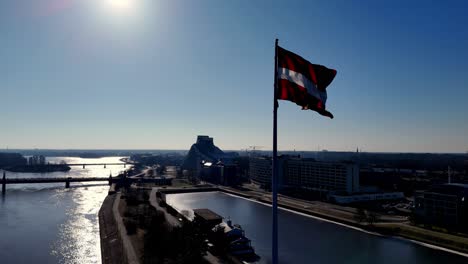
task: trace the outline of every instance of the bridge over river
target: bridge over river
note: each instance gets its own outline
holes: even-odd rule
[[[82,166],[83,168],[83,169],[87,167],[85,166],[104,166],[105,169],[107,165],[123,165],[123,166],[125,169],[127,164],[132,164],[134,163],[127,162],[123,162],[121,163],[77,163],[65,164],[63,165],[72,166]],[[56,164],[52,164],[50,165],[54,165]]]
[[[169,184],[172,180],[171,178],[157,177],[158,178],[132,177],[128,177],[122,174],[117,177],[112,177],[111,175],[108,177],[67,177],[45,178],[6,178],[6,174],[7,173],[3,172],[3,176],[0,181],[2,185],[2,193],[6,193],[6,184],[23,184],[46,183],[65,183],[65,188],[69,188],[71,182],[108,182],[110,186],[112,183],[121,182],[130,183],[134,182],[145,183],[154,183],[158,185],[164,185]]]
[[[71,182],[108,182],[110,186],[114,182],[120,181],[122,178],[112,177],[113,176],[105,177],[66,177],[44,178],[6,178],[5,171],[1,180],[2,188],[2,193],[5,193],[7,184],[23,184],[46,183],[61,183],[59,182],[65,183],[65,188],[69,188]]]

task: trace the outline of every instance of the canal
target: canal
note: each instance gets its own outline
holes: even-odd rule
[[[283,210],[279,210],[279,253],[280,263],[308,263],[330,264],[345,263],[372,264],[376,263],[383,264],[397,263],[402,264],[434,264],[439,263],[464,264],[468,263],[468,258],[443,251],[430,248],[401,239],[388,238],[370,234],[343,226]],[[251,239],[257,253],[261,258],[260,263],[271,263],[271,207],[238,197],[218,192],[203,193],[170,194],[166,196],[167,202],[181,212],[192,214],[191,209],[202,208],[208,208],[242,226],[247,236]]]

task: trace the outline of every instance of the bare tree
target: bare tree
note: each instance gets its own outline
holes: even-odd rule
[[[367,216],[366,211],[362,208],[358,208],[356,214],[354,215],[354,219],[359,223],[360,223],[364,222],[367,218]]]
[[[367,215],[367,221],[371,226],[378,221],[379,221],[380,217],[377,213],[370,211]]]

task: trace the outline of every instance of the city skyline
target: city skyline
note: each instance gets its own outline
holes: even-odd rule
[[[330,1],[282,3],[278,1],[238,1],[234,3],[207,1],[197,3],[177,1],[121,1],[46,1],[40,4],[27,0],[0,3],[0,31],[6,35],[0,46],[0,84],[1,104],[5,114],[0,116],[0,147],[30,149],[188,149],[198,135],[211,135],[222,149],[240,150],[255,144],[271,150],[273,69],[274,39],[278,37],[281,46],[296,52],[312,62],[329,66],[338,70],[335,81],[329,86],[327,107],[335,116],[335,120],[328,120],[310,111],[300,111],[290,102],[280,102],[278,117],[278,146],[280,150],[315,151],[319,149],[352,151],[357,148],[372,152],[422,152],[465,153],[468,149],[468,124],[465,116],[468,111],[465,73],[468,69],[468,34],[466,13],[468,4],[461,1],[437,3],[393,1],[389,3]]]

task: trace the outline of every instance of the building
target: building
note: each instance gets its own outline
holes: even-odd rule
[[[214,144],[213,138],[203,135],[199,135],[195,144],[192,145],[189,152],[184,160],[182,167],[183,169],[191,171],[193,175],[198,177],[200,174],[202,169],[202,165],[207,162],[210,162],[214,164],[221,161],[225,164],[231,164],[234,158],[238,156],[238,154],[233,152],[224,152]]]
[[[279,188],[298,188],[307,189],[315,191],[334,192],[340,192],[348,194],[354,193],[359,191],[359,166],[351,162],[323,162],[312,159],[305,159],[298,156],[289,156],[283,155],[278,157],[278,174]],[[250,159],[250,176],[252,181],[259,184],[265,189],[269,189],[271,185],[272,162],[270,157],[254,157]]]
[[[208,209],[202,208],[204,209],[195,209],[193,210],[194,214],[194,222],[198,224],[199,226],[205,230],[210,230],[214,227],[222,222],[222,217],[214,212]]]
[[[45,165],[46,163],[46,161],[45,156],[41,155],[40,155],[38,159],[39,165]]]
[[[240,178],[238,172],[238,166],[235,164],[225,164],[221,161],[214,164],[211,162],[202,162],[202,168],[200,173],[200,177],[202,180],[217,184],[229,186],[235,186],[240,182]]]
[[[35,155],[28,158],[28,165],[32,165],[30,166],[37,165],[44,165],[46,164],[46,160],[45,156],[41,155]]]
[[[415,209],[414,207],[415,221],[418,223],[434,225],[452,229],[468,231],[468,184],[445,184],[433,187],[432,189],[422,192],[417,192],[415,195]]]
[[[321,162],[314,159],[291,158],[286,161],[284,174],[285,174],[283,185],[290,187],[300,187],[315,190],[341,192],[349,194],[354,193],[359,191],[359,166],[352,162]]]
[[[272,167],[272,161],[271,157],[264,157],[259,156],[255,157],[250,157],[249,162],[249,171],[250,179],[255,183],[259,184],[263,188],[268,190],[271,189]],[[284,173],[284,162],[290,157],[288,156],[282,155],[278,157],[278,182],[280,189],[282,186]]]
[[[272,168],[272,162],[271,158],[265,157],[251,157],[249,160],[249,171],[250,179],[254,182],[260,185],[262,188],[267,189],[271,186]]]

